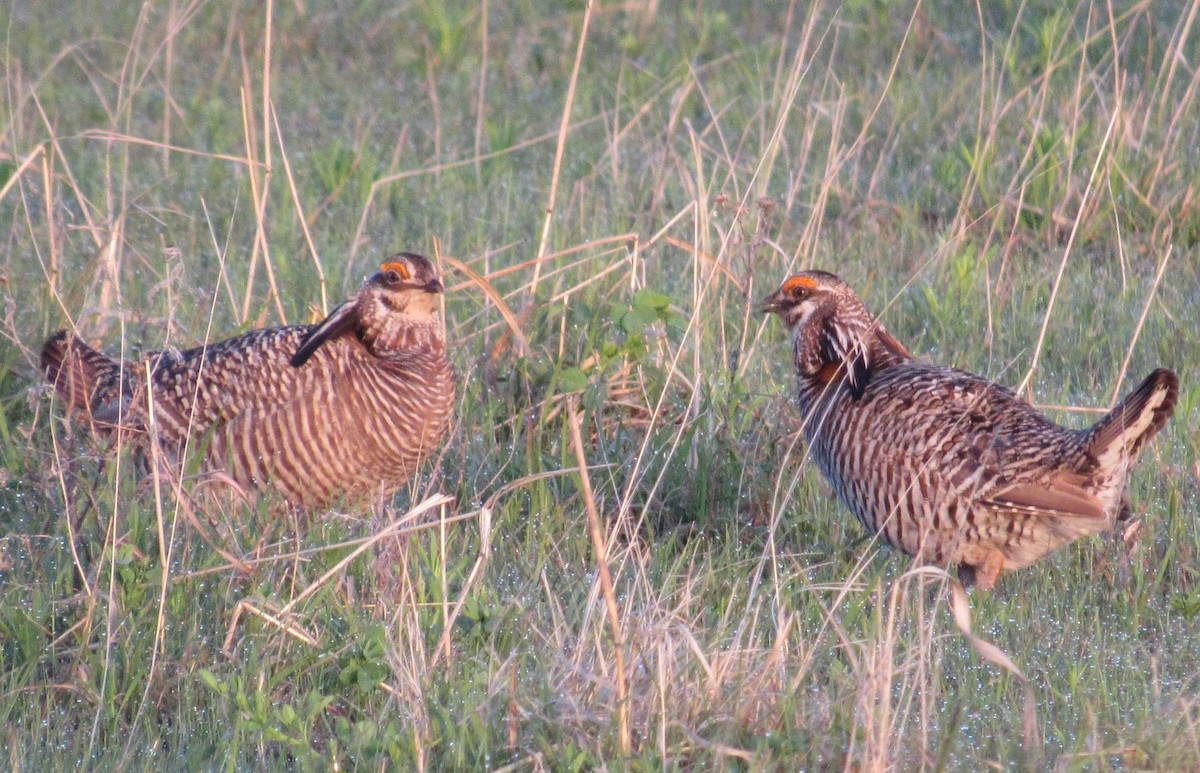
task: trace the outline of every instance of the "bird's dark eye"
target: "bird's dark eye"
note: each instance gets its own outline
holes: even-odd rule
[[[811,296],[816,289],[814,280],[808,277],[798,275],[790,278],[783,284],[782,290],[785,295],[794,300],[798,301],[803,300]]]
[[[390,284],[397,284],[401,281],[401,277],[399,272],[395,270],[389,270],[385,275],[386,281]]]

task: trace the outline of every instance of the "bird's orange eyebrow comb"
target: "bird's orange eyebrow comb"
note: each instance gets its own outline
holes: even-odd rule
[[[406,264],[398,261],[384,262],[380,267],[381,272],[395,271],[400,275],[402,279],[411,279],[411,273]]]
[[[786,280],[781,289],[787,294],[799,288],[812,289],[816,289],[817,285],[816,281],[809,277],[799,276],[794,276]]]

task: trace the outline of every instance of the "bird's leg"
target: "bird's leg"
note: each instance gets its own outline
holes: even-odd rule
[[[1003,569],[1004,555],[1001,551],[993,550],[987,554],[983,561],[976,566],[976,577],[980,589],[984,591],[992,591]]]

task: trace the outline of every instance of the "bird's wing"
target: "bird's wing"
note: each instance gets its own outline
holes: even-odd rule
[[[1053,423],[1008,389],[969,374],[953,371],[939,396],[937,418],[942,434],[955,440],[942,444],[942,469],[949,470],[950,483],[965,496],[993,512],[1025,513],[1057,518],[1105,521],[1105,505],[1087,489],[1087,478],[1073,469],[1072,452],[1077,450],[1080,434]]]
[[[298,370],[289,365],[289,360],[308,328],[304,325],[252,331],[220,342],[179,352],[176,356],[158,358],[152,363],[153,401],[162,436],[169,442],[178,442],[186,436],[202,434],[250,409],[260,410],[295,399],[303,381]]]
[[[1083,518],[1105,520],[1105,510],[1102,503],[1085,488],[1083,476],[1061,469],[1055,471],[1043,482],[1017,484],[1002,488],[981,502],[984,506],[998,510],[1018,510],[1034,514],[1059,517]]]

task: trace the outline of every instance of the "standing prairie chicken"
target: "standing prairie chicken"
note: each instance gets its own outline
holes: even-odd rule
[[[223,471],[242,488],[274,487],[291,505],[320,508],[343,496],[353,501],[397,491],[422,460],[432,456],[446,431],[454,399],[454,381],[436,313],[438,295],[444,290],[430,261],[421,255],[400,253],[381,265],[352,298],[337,308],[322,323],[255,330],[211,345],[155,355],[137,363],[109,359],[64,330],[54,335],[43,346],[40,365],[69,410],[86,414],[100,434],[120,433],[136,443],[149,444],[149,432],[156,433],[162,449],[178,458],[188,445],[204,449],[202,470]]]
[[[1178,378],[1171,370],[1157,369],[1113,410],[1088,430],[1069,430],[1049,420],[1011,390],[954,368],[918,362],[873,316],[844,281],[825,271],[808,271],[789,278],[761,306],[765,313],[777,313],[791,330],[799,384],[798,399],[811,456],[840,497],[868,531],[920,561],[959,567],[960,576],[990,590],[1002,571],[1021,569],[1077,538],[1102,532],[1130,513],[1125,494],[1129,469],[1140,450],[1170,418],[1178,395]]]

